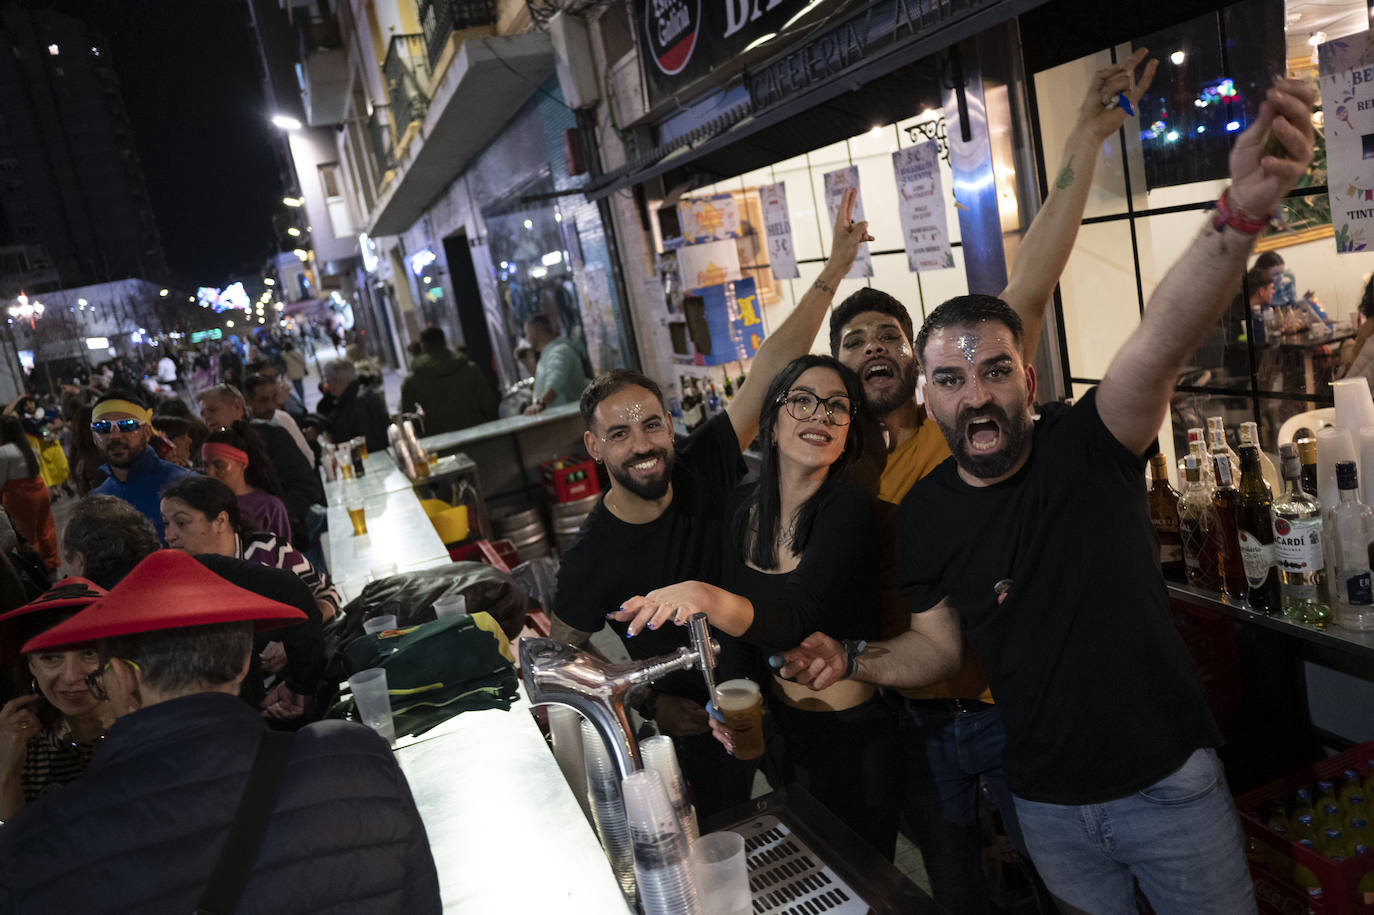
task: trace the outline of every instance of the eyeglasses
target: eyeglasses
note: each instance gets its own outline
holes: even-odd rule
[[[131,659],[111,658],[105,664],[89,674],[85,679],[85,683],[90,693],[97,702],[107,701],[109,697],[108,693],[103,684],[103,674],[108,671],[115,660],[121,660],[136,670],[141,672],[141,666]]]
[[[810,419],[816,412],[817,408],[823,404],[827,418],[835,425],[849,425],[854,408],[850,398],[841,394],[824,399],[806,391],[794,391],[779,396],[778,402],[784,405],[791,416],[798,421]]]
[[[116,428],[122,432],[133,432],[140,428],[142,424],[141,420],[129,418],[114,421],[106,420],[94,420],[90,425],[93,432],[102,435],[111,434]]]

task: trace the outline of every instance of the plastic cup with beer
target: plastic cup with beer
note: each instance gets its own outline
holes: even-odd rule
[[[717,683],[714,704],[734,738],[735,746],[734,756],[739,759],[748,760],[760,757],[764,751],[764,740],[762,724],[763,705],[760,687],[749,679],[735,679]]]
[[[345,486],[344,501],[352,526],[354,536],[362,536],[368,533],[365,514],[365,501],[361,490],[355,486]]]
[[[355,475],[352,460],[352,451],[351,446],[347,443],[335,446],[335,453],[340,473],[340,478],[345,481],[355,479]]]
[[[352,444],[358,455],[359,459],[365,461],[368,457],[368,452],[366,438],[361,435],[352,439]]]

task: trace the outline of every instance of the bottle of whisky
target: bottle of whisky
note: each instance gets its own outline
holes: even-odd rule
[[[1292,621],[1309,623],[1323,629],[1332,616],[1326,596],[1326,580],[1322,535],[1322,507],[1320,502],[1302,489],[1299,480],[1301,471],[1296,450],[1290,443],[1281,446],[1285,492],[1274,504],[1274,546],[1280,574],[1280,584],[1284,616]]]
[[[1233,469],[1229,457],[1224,453],[1214,453],[1213,457],[1217,484],[1212,500],[1217,519],[1217,529],[1219,575],[1222,581],[1223,590],[1227,597],[1243,606],[1247,606],[1248,584],[1239,545],[1239,529],[1241,496],[1233,477]]]
[[[1186,580],[1178,507],[1179,494],[1170,484],[1168,474],[1168,458],[1162,453],[1156,453],[1151,459],[1152,479],[1148,497],[1151,521],[1155,529],[1159,543],[1161,568],[1165,578],[1171,581],[1182,582]]]
[[[1336,473],[1341,502],[1331,509],[1328,535],[1334,539],[1331,545],[1334,564],[1330,580],[1336,623],[1343,627],[1363,631],[1374,630],[1374,575],[1371,571],[1369,551],[1374,538],[1374,511],[1360,501],[1357,470],[1354,462],[1344,461],[1336,463]]]
[[[1302,438],[1295,443],[1300,463],[1301,471],[1300,483],[1302,490],[1315,498],[1318,498],[1317,445],[1315,439],[1309,438]]]
[[[1187,430],[1187,451],[1177,459],[1178,471],[1177,478],[1180,482],[1180,487],[1183,487],[1186,479],[1185,461],[1188,454],[1196,454],[1195,445],[1201,444],[1204,453],[1206,449],[1205,429],[1198,427],[1194,427]],[[1207,465],[1200,462],[1199,467],[1204,469]]]
[[[1216,591],[1221,590],[1216,535],[1216,517],[1210,494],[1202,482],[1200,466],[1195,455],[1190,454],[1185,457],[1184,490],[1178,502],[1179,531],[1188,583],[1196,587]]]
[[[1282,491],[1282,481],[1280,476],[1269,457],[1261,448],[1258,436],[1257,424],[1252,421],[1241,423],[1239,428],[1240,446],[1252,445],[1258,450],[1259,461],[1263,479],[1268,489],[1271,500],[1274,494]]]
[[[1259,448],[1252,444],[1242,444],[1240,450],[1241,465],[1238,543],[1248,586],[1247,601],[1251,610],[1267,614],[1280,614],[1281,600],[1274,548],[1272,499],[1269,488],[1262,476]],[[1253,423],[1243,424],[1253,427]]]
[[[1210,456],[1214,459],[1219,454],[1226,454],[1230,461],[1230,466],[1233,476],[1239,473],[1239,457],[1231,448],[1227,439],[1223,417],[1215,416],[1207,419],[1208,434],[1207,445]]]

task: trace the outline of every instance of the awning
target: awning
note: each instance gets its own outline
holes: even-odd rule
[[[496,135],[555,68],[552,44],[548,33],[532,31],[520,35],[470,38],[462,42],[441,83],[435,87],[422,128],[406,149],[404,159],[397,164],[397,174],[379,200],[366,233],[371,236],[396,235],[406,230]]]
[[[918,113],[923,103],[936,108],[943,104],[937,91],[924,98],[921,93],[937,86],[935,53],[1048,2],[1038,0],[878,0],[744,73],[742,84],[689,106],[701,110],[700,128],[644,154],[606,175],[586,194],[592,201],[674,170],[689,167],[714,178],[729,177],[762,167]]]

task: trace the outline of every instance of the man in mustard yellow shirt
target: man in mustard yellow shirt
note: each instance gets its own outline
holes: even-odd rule
[[[990,903],[983,877],[976,813],[980,779],[986,779],[995,794],[1009,838],[1029,862],[1002,771],[1003,727],[978,659],[965,645],[963,667],[952,680],[915,690],[903,690],[902,728],[908,761],[903,817],[905,830],[921,849],[934,898],[955,915],[988,912]],[[858,374],[864,385],[864,409],[880,421],[882,441],[868,443],[865,466],[855,474],[878,493],[887,549],[883,565],[885,638],[908,629],[908,612],[895,591],[893,522],[898,505],[915,483],[952,455],[944,436],[916,395],[919,367],[913,349],[913,324],[908,310],[894,296],[867,287],[846,298],[830,316],[831,353]],[[1071,252],[1103,142],[1117,133],[1127,119],[1120,104],[1106,105],[1123,93],[1134,105],[1149,86],[1156,66],[1152,60],[1135,76],[1148,51],[1140,48],[1124,63],[1096,72],[1065,148],[1061,169],[1049,194],[1025,235],[1000,298],[1022,317],[1027,364],[1034,360],[1046,305]]]

